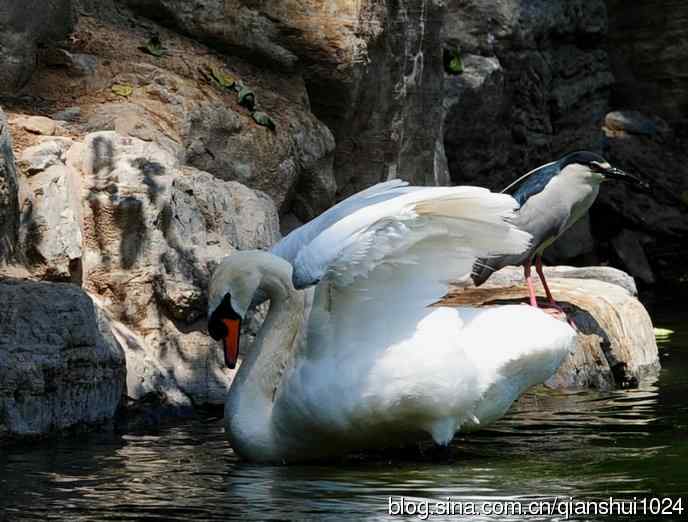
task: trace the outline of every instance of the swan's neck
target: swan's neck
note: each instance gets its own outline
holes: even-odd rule
[[[271,415],[273,406],[282,378],[283,373],[292,363],[299,338],[304,311],[304,298],[302,292],[297,292],[291,284],[290,274],[265,272],[260,287],[270,300],[269,311],[249,353],[243,362],[233,382],[226,401],[225,416],[228,430],[234,447],[241,453],[256,451],[264,452],[272,443]]]

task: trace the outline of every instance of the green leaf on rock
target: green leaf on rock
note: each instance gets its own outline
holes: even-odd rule
[[[265,113],[260,111],[257,111],[252,114],[254,121],[258,124],[266,127],[274,131],[276,130],[276,126],[274,120],[270,116]]]
[[[464,67],[462,59],[460,53],[458,49],[445,49],[444,54],[444,59],[445,71],[449,74],[456,75],[460,74],[464,71]]]
[[[127,97],[131,96],[133,93],[133,86],[126,84],[114,84],[111,88],[112,92],[118,96]]]
[[[451,59],[450,64],[450,71],[456,74],[463,72],[463,64],[459,55],[456,56]]]
[[[145,46],[138,47],[140,50],[148,54],[152,55],[156,57],[160,57],[165,54],[165,50],[162,45],[161,39],[157,35],[153,35],[149,40]]]
[[[256,99],[255,95],[253,91],[246,87],[242,87],[238,94],[238,101],[240,105],[252,110],[255,108],[256,103]]]
[[[228,74],[221,69],[217,67],[211,67],[211,74],[212,78],[221,88],[228,89],[232,88],[237,84],[236,79],[232,75]]]

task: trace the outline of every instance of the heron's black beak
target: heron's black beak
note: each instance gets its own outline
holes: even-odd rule
[[[620,169],[613,167],[608,167],[604,172],[604,176],[608,179],[614,179],[623,181],[639,187],[643,189],[649,189],[649,184],[635,176],[628,173]]]

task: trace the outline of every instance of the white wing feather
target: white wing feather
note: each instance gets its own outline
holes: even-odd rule
[[[300,250],[306,246],[316,237],[325,230],[341,219],[363,208],[397,196],[402,193],[404,189],[408,190],[408,183],[397,179],[375,185],[351,196],[332,207],[319,216],[293,231],[272,247],[272,253],[283,258],[293,264]]]
[[[366,277],[378,266],[385,263],[420,263],[418,256],[424,257],[422,250],[410,253],[411,248],[423,241],[440,240],[444,242],[445,255],[455,260],[453,273],[460,278],[471,274],[472,262],[481,257],[523,252],[531,237],[508,223],[517,205],[511,196],[492,193],[486,189],[475,187],[407,187],[403,190],[394,192],[393,196],[357,209],[323,230],[299,250],[294,261],[294,283],[301,288],[327,277],[336,286],[346,286],[361,277]],[[434,263],[438,260],[434,251]]]
[[[575,341],[575,333],[567,326],[530,307],[510,306],[478,309],[432,306],[445,294],[450,281],[469,277],[476,259],[492,255],[516,253],[528,247],[530,236],[508,223],[517,204],[513,197],[474,187],[435,188],[402,187],[394,197],[359,207],[320,231],[298,252],[293,265],[303,282],[321,280],[308,294],[310,302],[306,318],[307,332],[297,357],[298,363],[287,376],[274,405],[276,432],[287,433],[295,425],[293,444],[303,444],[304,437],[321,429],[334,446],[349,443],[360,446],[384,445],[397,434],[427,431],[437,443],[447,444],[457,429],[472,429],[501,417],[514,399],[528,387],[549,378]],[[346,434],[340,439],[332,436],[338,433]]]

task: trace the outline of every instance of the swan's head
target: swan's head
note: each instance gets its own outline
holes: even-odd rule
[[[208,330],[211,337],[216,340],[223,340],[226,364],[231,369],[235,368],[238,357],[241,324],[257,294],[263,296],[262,290],[270,291],[284,279],[290,282],[291,276],[291,264],[264,251],[244,251],[235,253],[225,258],[214,271],[209,284]]]

